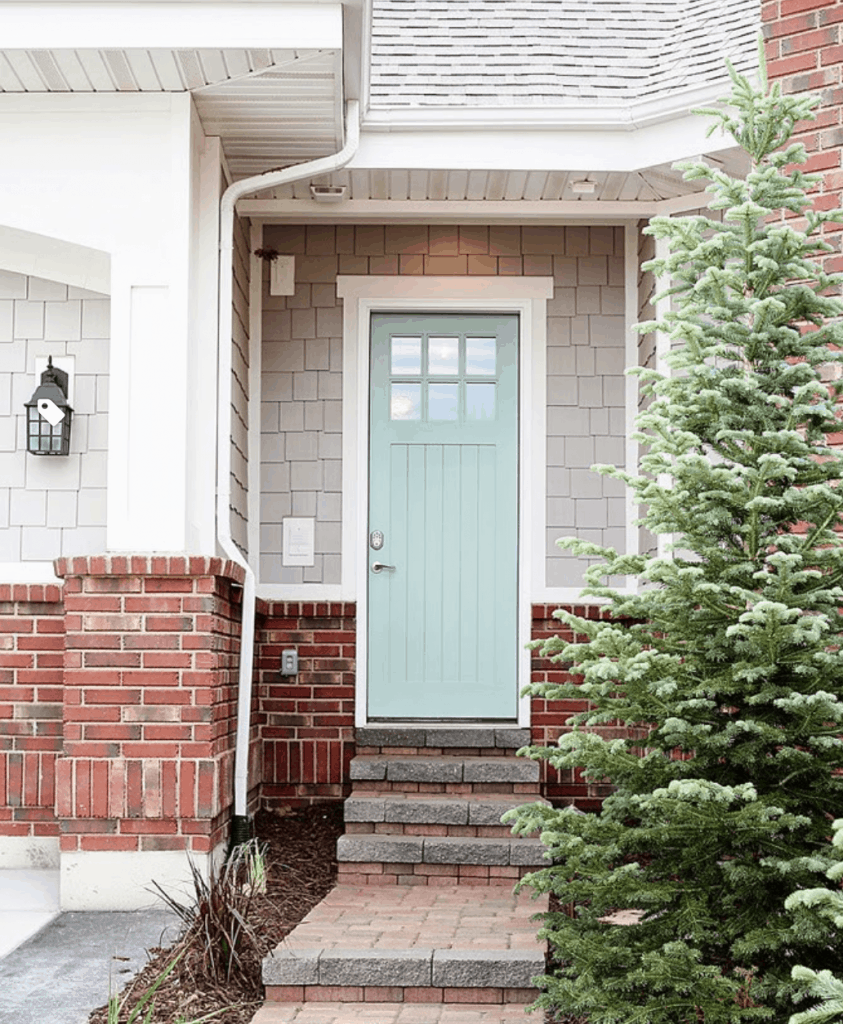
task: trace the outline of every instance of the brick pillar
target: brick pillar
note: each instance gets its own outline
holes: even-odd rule
[[[843,115],[843,0],[762,0],[762,18],[769,79],[780,83],[784,93],[812,93],[820,97],[815,120],[797,124],[794,139],[805,144],[809,159],[803,170],[823,173],[823,180],[811,194],[816,209],[830,209],[840,206],[843,193]],[[843,255],[839,254],[843,225],[825,225],[825,237],[838,251],[825,259],[827,272],[843,271]]]
[[[62,746],[62,692],[64,629],[62,589],[59,585],[1,584],[0,589],[0,867],[42,867],[58,864],[58,825],[54,813],[55,791],[55,763]]]
[[[583,810],[598,811],[603,798],[609,791],[608,787],[586,782],[577,771],[567,770],[562,774],[543,761],[540,762],[544,795],[559,804],[573,804]],[[570,699],[552,701],[534,696],[531,701],[531,742],[536,745],[555,745],[560,735],[568,730],[567,721],[571,716],[588,709],[588,702],[584,700]],[[576,638],[570,627],[553,618],[557,605],[538,604],[532,606],[531,639],[535,641],[560,636],[572,643]],[[531,682],[563,683],[572,678],[563,665],[541,656],[536,649],[531,656]],[[607,616],[606,610],[596,605],[566,606],[566,610],[584,619],[594,620]],[[629,731],[622,728],[600,727],[599,732],[604,735],[627,736]]]
[[[343,797],[348,794],[349,763],[354,753],[354,727],[356,607],[354,603],[318,603],[272,602],[263,605],[257,632],[256,654],[260,688],[260,722],[263,758],[263,798],[267,804],[300,804]],[[297,648],[300,668],[297,676],[280,675],[281,652],[286,648]]]
[[[64,749],[57,765],[57,811],[61,833],[62,903],[66,909],[144,905],[151,900],[145,888],[152,879],[164,882],[186,875],[186,850],[200,863],[224,840],[232,796],[242,569],[231,562],[205,557],[131,555],[59,559],[55,571],[65,579],[66,640],[64,706]]]

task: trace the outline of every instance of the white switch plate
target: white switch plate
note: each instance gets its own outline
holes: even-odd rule
[[[292,295],[295,291],[295,257],[280,255],[270,261],[270,295]]]
[[[315,518],[285,518],[282,522],[282,565],[287,566],[313,566],[315,559]]]

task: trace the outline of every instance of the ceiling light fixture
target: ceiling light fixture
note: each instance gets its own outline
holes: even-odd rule
[[[313,200],[323,203],[336,203],[344,200],[346,192],[346,186],[316,185],[310,184],[310,192]]]
[[[577,194],[594,194],[596,187],[596,182],[588,179],[579,179],[570,181],[570,186],[572,191]]]

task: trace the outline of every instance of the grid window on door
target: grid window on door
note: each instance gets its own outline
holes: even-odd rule
[[[476,422],[493,421],[496,417],[497,338],[466,335],[431,335],[393,335],[390,340],[390,419],[395,420]]]

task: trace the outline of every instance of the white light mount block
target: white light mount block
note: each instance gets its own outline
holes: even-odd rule
[[[279,255],[270,261],[270,295],[293,295],[295,291],[295,257],[290,255]]]
[[[282,565],[287,566],[313,566],[315,562],[315,518],[284,518],[282,522]]]

